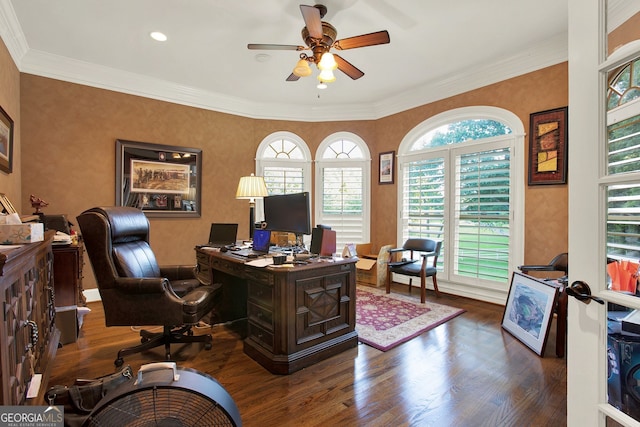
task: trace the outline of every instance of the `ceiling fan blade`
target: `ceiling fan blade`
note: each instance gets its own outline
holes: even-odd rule
[[[322,25],[320,13],[319,9],[313,6],[300,5],[301,12],[310,36],[317,39],[321,39],[323,36]]]
[[[253,50],[293,50],[298,51],[307,49],[307,47],[292,45],[268,44],[248,44],[246,48]]]
[[[364,75],[364,73],[349,62],[344,59],[338,55],[334,54],[334,58],[338,66],[338,69],[354,80],[358,79]]]
[[[339,50],[343,50],[390,43],[390,38],[387,30],[375,32],[338,40],[334,43],[333,47]]]
[[[300,77],[295,75],[295,74],[292,73],[287,77],[286,81],[295,81],[299,80]]]

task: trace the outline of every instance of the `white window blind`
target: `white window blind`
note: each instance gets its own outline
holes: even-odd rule
[[[454,211],[455,225],[454,254],[455,252],[453,274],[493,281],[505,282],[509,277],[508,265],[510,238],[510,171],[511,159],[509,146],[485,151],[456,155],[455,207]]]
[[[299,167],[265,166],[263,170],[263,174],[269,195],[298,193],[304,191],[303,168]]]
[[[336,231],[338,249],[347,243],[358,242],[363,242],[363,229],[362,225],[364,194],[363,171],[361,167],[323,167],[322,172],[322,220],[324,225],[330,225],[332,229]]]

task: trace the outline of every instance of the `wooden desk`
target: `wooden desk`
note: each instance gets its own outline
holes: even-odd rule
[[[289,374],[346,350],[357,346],[358,338],[355,328],[355,305],[356,301],[355,260],[342,259],[331,262],[315,261],[305,265],[297,265],[292,268],[273,266],[261,268],[245,265],[245,259],[235,256],[231,252],[223,253],[204,248],[196,248],[199,278],[206,282],[223,283],[223,309],[219,315],[221,321],[235,320],[245,317],[247,321],[246,337],[244,341],[244,352],[272,373],[279,374]]]
[[[84,253],[82,239],[77,244],[59,245],[53,245],[54,269],[55,307],[87,305],[83,292],[82,277],[83,279],[83,251]]]

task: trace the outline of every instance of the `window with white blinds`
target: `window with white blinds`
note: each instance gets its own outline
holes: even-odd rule
[[[445,158],[436,153],[432,153],[428,158],[407,163],[404,169],[403,190],[404,199],[402,211],[404,215],[402,219],[403,240],[414,237],[419,238],[421,237],[442,240],[444,236],[445,212]],[[438,259],[441,266],[444,260],[444,250],[443,255]]]
[[[442,119],[433,125],[425,124],[414,129],[400,145],[401,201],[402,205],[399,235],[402,241],[412,237],[432,238],[443,242],[440,256],[438,260],[439,278],[475,287],[480,286],[490,289],[507,289],[512,265],[510,254],[517,253],[523,237],[521,227],[514,233],[514,209],[513,191],[516,181],[513,177],[518,169],[523,174],[523,165],[514,163],[515,141],[523,135],[514,136],[509,126],[498,120],[473,117],[474,112],[468,113],[469,118],[460,120],[460,112],[453,110],[451,114],[455,121],[447,122]],[[505,112],[507,118],[515,117]]]
[[[298,193],[304,191],[304,176],[302,167],[268,166],[263,167],[263,174],[269,195]]]
[[[609,85],[608,100],[607,131],[608,142],[607,147],[607,183],[606,187],[607,201],[607,258],[637,262],[640,258],[640,58],[621,67],[617,73],[613,75]]]
[[[311,186],[311,154],[305,142],[296,135],[290,132],[276,132],[266,137],[259,145],[256,156],[256,167],[257,175],[263,176],[269,195],[288,194],[303,192],[310,192]],[[259,200],[256,204],[256,219],[261,221],[264,217],[262,204]]]
[[[336,233],[337,249],[341,248],[347,243],[363,243],[369,241],[369,219],[370,165],[368,148],[364,142],[354,134],[341,133],[328,137],[320,146],[317,154],[316,175],[317,179],[316,190],[316,223],[330,226]]]
[[[364,187],[363,176],[363,171],[361,167],[324,167],[322,171],[322,223],[331,226],[336,232],[341,247],[348,242],[356,242],[361,243],[363,238],[363,206],[364,198],[363,191]]]
[[[510,213],[511,163],[511,154],[508,142],[505,147],[456,155],[455,205],[454,212],[454,259],[453,274],[492,281],[503,282],[509,278]]]

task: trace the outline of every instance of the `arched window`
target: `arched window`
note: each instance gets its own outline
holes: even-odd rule
[[[264,176],[267,189],[270,195],[281,194],[287,194],[311,191],[311,153],[305,142],[298,136],[290,132],[283,131],[272,134],[263,139],[257,150],[256,159],[256,175]],[[256,219],[260,220],[264,218],[262,203],[258,202],[256,206]]]
[[[338,251],[345,243],[362,243],[370,241],[370,167],[371,159],[368,147],[362,139],[353,133],[341,132],[329,136],[320,145],[316,154],[316,204],[315,215],[316,223],[330,226],[336,231],[337,247]]]
[[[467,107],[446,112],[430,118],[409,132],[399,146],[399,204],[401,212],[398,224],[398,239],[400,243],[410,237],[427,237],[443,240],[443,247],[439,262],[439,279],[461,285],[487,289],[487,295],[494,291],[506,292],[514,261],[522,260],[523,248],[523,208],[524,164],[523,160],[524,128],[520,120],[510,112],[494,107]]]
[[[607,257],[616,259],[637,261],[640,256],[640,186],[635,178],[640,170],[640,58],[620,66],[619,70],[611,73],[608,92],[607,131],[608,142],[607,147],[607,173],[610,184],[607,188]]]

